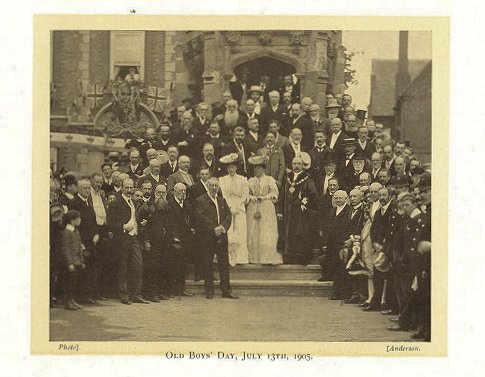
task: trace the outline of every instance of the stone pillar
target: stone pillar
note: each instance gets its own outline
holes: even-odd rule
[[[89,81],[90,83],[103,85],[109,81],[110,59],[110,31],[89,31],[90,38],[89,47]]]
[[[165,62],[165,32],[161,31],[146,31],[145,36],[145,74],[144,80],[147,85],[160,87],[164,87],[164,78],[166,65]]]
[[[347,88],[345,81],[345,61],[346,63],[345,56],[346,49],[343,45],[338,45],[336,55],[336,60],[334,74],[334,94],[343,94]]]
[[[323,109],[326,102],[326,90],[329,77],[327,71],[327,36],[325,32],[318,32],[316,31],[311,33],[308,49],[307,72],[306,76],[302,82],[302,96],[309,96]]]
[[[174,48],[175,71],[175,76],[173,96],[174,106],[178,106],[182,99],[190,96],[190,91],[188,85],[190,79],[189,72],[189,67],[185,64],[184,59],[182,45],[184,41],[184,31],[177,31],[174,38],[174,43],[173,50]]]
[[[223,69],[223,55],[222,51],[223,47],[220,33],[214,31],[204,32],[204,65],[203,82],[204,98],[205,102],[210,103],[217,101],[221,101],[222,93],[225,89],[225,79]]]

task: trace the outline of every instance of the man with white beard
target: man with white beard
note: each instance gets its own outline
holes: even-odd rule
[[[238,111],[238,105],[236,100],[231,99],[227,103],[227,109],[223,117],[221,124],[220,123],[222,134],[232,134],[234,129],[238,124],[240,115]]]

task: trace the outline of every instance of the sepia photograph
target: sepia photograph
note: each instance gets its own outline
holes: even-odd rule
[[[446,283],[446,246],[440,249],[440,272],[431,258],[432,217],[431,212],[432,183],[447,171],[436,163],[435,98],[447,99],[447,91],[436,91],[433,70],[447,71],[446,60],[436,60],[433,28],[381,21],[375,29],[344,26],[335,30],[316,29],[325,22],[301,23],[287,30],[256,21],[246,28],[234,19],[231,27],[212,30],[179,20],[176,27],[153,22],[146,28],[114,22],[105,25],[60,27],[46,19],[42,30],[43,68],[34,74],[41,79],[42,104],[39,124],[48,136],[49,180],[46,165],[40,168],[49,191],[49,204],[38,201],[43,243],[32,252],[41,255],[34,274],[44,282],[34,297],[44,310],[45,342],[56,344],[118,342],[122,344],[235,342],[262,343],[299,342],[346,345],[371,343],[394,344],[419,352],[436,343],[434,328],[446,329],[446,310],[437,315],[435,290],[439,291],[446,309],[446,288],[435,283],[435,272]],[[440,194],[446,217],[446,187]],[[443,146],[447,141],[447,125],[443,124]],[[437,346],[446,349],[446,333]]]

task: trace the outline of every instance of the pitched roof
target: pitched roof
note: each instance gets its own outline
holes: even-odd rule
[[[394,116],[394,108],[396,100],[395,95],[395,83],[398,66],[398,59],[372,59],[371,83],[370,104],[372,116]],[[431,60],[409,60],[408,64],[411,82],[420,74],[423,69]]]

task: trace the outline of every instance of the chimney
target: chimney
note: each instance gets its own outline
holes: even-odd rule
[[[403,89],[409,84],[411,80],[409,72],[408,61],[408,31],[399,31],[399,52],[398,67],[396,77],[396,83],[395,87],[396,91],[396,98],[400,95]]]

